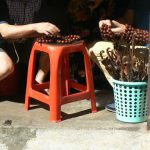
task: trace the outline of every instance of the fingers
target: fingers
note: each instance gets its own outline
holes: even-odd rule
[[[124,33],[126,28],[124,24],[122,24],[114,20],[112,22],[113,26],[112,30],[111,28],[112,32],[114,32],[116,34]]]
[[[99,27],[101,28],[103,24],[105,24],[109,26],[116,27],[120,27],[122,25],[120,23],[114,20],[113,21],[109,20],[101,20],[99,23]]]
[[[112,20],[112,23],[114,27],[120,27],[122,25],[120,23],[114,20]]]
[[[56,26],[52,24],[49,23],[48,28],[47,29],[48,33],[52,34],[56,34],[60,32],[60,29]]]
[[[111,28],[111,31],[116,34],[120,34],[121,33],[121,29],[119,28]]]
[[[40,34],[48,35],[53,34],[51,35],[58,34],[60,31],[60,29],[56,26],[55,25],[48,22],[46,23],[45,21],[44,23],[40,23],[36,24],[37,26],[36,31]]]
[[[126,32],[125,31],[125,25],[122,24],[114,20],[113,21],[107,20],[101,20],[99,23],[99,27],[101,28],[103,24],[105,24],[109,26],[111,26],[111,30],[114,34],[118,34]]]
[[[43,31],[43,33],[41,33],[48,36],[50,33],[47,31]]]
[[[99,28],[101,28],[103,24],[105,24],[109,26],[111,26],[111,21],[109,20],[101,20],[99,23]]]

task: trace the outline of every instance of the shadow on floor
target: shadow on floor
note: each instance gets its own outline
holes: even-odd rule
[[[93,70],[94,78],[94,83],[96,91],[95,94],[96,92],[97,109],[98,111],[104,109],[107,104],[112,102],[113,100],[113,98],[111,96],[109,97],[107,92],[111,93],[112,92],[112,88],[111,87],[108,83],[103,74],[99,69],[100,68],[96,68]],[[17,94],[18,95],[6,96],[2,96],[0,100],[1,101],[9,101],[17,103],[24,103],[25,101],[25,95],[26,83],[27,69],[27,65],[21,65],[19,66],[20,72],[20,88]],[[64,112],[62,112],[62,116],[64,120],[77,117],[91,113],[91,109],[86,109],[88,110],[85,110],[70,114],[68,114]],[[45,109],[49,111],[49,106],[38,101],[34,100],[32,100],[31,103],[32,107],[29,109],[34,109],[41,108]],[[82,83],[83,80],[80,80],[78,81]]]
[[[71,113],[67,113],[63,111],[61,111],[62,119],[63,120],[65,120],[78,117],[81,116],[82,116],[92,113],[91,109],[88,109],[84,110],[73,113],[69,114]],[[50,111],[50,109],[48,105],[41,102],[37,101],[33,99],[31,101],[31,108],[30,106],[29,110],[32,110],[40,108],[44,109],[48,111]],[[97,111],[103,110],[105,108],[97,107]]]

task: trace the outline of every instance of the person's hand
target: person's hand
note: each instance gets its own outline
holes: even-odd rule
[[[42,22],[44,23],[36,23],[35,26],[35,31],[39,34],[43,34],[47,35],[52,34],[52,35],[57,34],[61,31],[60,30],[58,27],[51,23],[47,22]]]
[[[99,21],[99,28],[101,28],[103,24],[107,24],[105,25],[111,26],[112,25],[110,20],[103,20]]]
[[[118,34],[125,33],[126,27],[125,25],[113,20],[112,23],[112,28],[111,29],[114,34]]]
[[[115,34],[120,34],[125,32],[126,28],[126,26],[125,25],[118,22],[114,20],[113,21],[107,20],[101,20],[99,23],[99,28],[101,28],[103,24],[105,24],[111,27],[112,32]]]

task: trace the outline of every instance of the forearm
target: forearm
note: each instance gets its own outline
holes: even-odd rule
[[[14,25],[4,24],[0,24],[0,33],[2,37],[2,38],[7,39],[12,39],[14,40],[20,38],[32,37],[37,35],[37,33],[35,29],[36,29],[35,26],[35,24],[21,25]]]

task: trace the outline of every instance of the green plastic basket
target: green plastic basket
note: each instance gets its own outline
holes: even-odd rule
[[[147,120],[147,100],[146,96],[147,90],[147,83],[145,82],[125,82],[121,81],[113,80],[114,100],[115,100],[116,114],[117,119],[124,122],[129,122],[134,123],[143,122]]]

